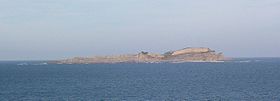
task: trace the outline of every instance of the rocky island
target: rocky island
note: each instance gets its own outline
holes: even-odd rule
[[[225,59],[222,53],[217,53],[209,48],[199,47],[197,48],[191,47],[187,48],[186,48],[174,51],[170,51],[163,54],[144,52],[143,51],[137,54],[130,54],[111,56],[105,56],[85,57],[76,57],[62,60],[56,61],[53,63],[62,64],[88,64],[107,63],[174,63],[193,62],[217,62],[225,60]]]

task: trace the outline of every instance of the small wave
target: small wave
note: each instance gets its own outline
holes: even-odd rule
[[[244,63],[257,62],[262,62],[264,60],[245,60],[241,61],[234,61],[240,63]]]
[[[22,66],[29,65],[28,63],[27,63],[20,63],[16,65]]]
[[[43,63],[31,64],[34,65],[47,65],[49,64],[45,62]]]
[[[43,63],[20,63],[16,65],[21,66],[34,65],[47,65],[49,64],[45,62]]]
[[[236,60],[234,61],[227,61],[227,62],[240,63],[249,63],[254,61],[250,60]]]
[[[254,60],[254,62],[262,62],[264,60]]]
[[[253,61],[250,60],[246,60],[242,61],[237,61],[240,63],[248,63]]]

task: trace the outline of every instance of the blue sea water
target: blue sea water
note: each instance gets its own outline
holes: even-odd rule
[[[190,63],[170,64],[166,63],[154,64],[89,64],[77,65],[79,64],[67,65],[47,64],[40,61],[31,62],[25,61],[4,61],[0,62],[0,101],[80,101],[164,101],[280,101],[280,58],[262,58],[248,59],[244,58],[220,63]]]

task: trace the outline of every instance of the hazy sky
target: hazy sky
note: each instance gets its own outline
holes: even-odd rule
[[[180,49],[186,47],[209,47],[218,51],[222,51],[226,56],[235,57],[280,57],[280,0],[0,0],[0,60],[51,59],[59,59],[67,57],[80,56],[90,56],[110,54],[136,53],[140,51],[158,52],[162,53],[169,50]]]

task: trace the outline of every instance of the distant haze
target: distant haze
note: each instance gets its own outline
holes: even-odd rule
[[[68,57],[79,56],[114,55],[114,54],[135,53],[141,51],[158,52],[162,53],[166,51],[179,49],[187,47],[207,47],[222,52],[227,56],[232,57],[280,57],[280,0],[0,0],[0,60],[25,60],[48,59],[59,59]]]

